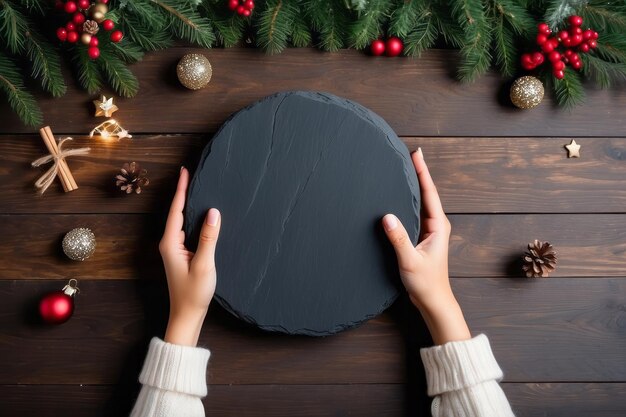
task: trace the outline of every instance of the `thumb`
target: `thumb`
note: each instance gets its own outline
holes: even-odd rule
[[[201,230],[197,249],[193,259],[194,263],[201,267],[206,267],[214,263],[214,257],[221,224],[221,215],[218,209],[212,207],[208,212],[204,223]]]
[[[410,271],[415,259],[416,253],[415,249],[404,227],[398,218],[392,214],[388,214],[383,217],[382,221],[385,232],[396,253],[399,267],[401,270]]]

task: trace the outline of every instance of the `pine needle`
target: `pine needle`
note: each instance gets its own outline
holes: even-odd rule
[[[178,38],[209,49],[215,41],[215,35],[208,20],[197,13],[191,5],[186,4],[186,2],[176,2],[169,0],[151,0],[157,5],[161,7],[166,13],[168,17],[169,27]]]
[[[282,52],[287,45],[288,38],[292,30],[292,26],[295,10],[291,0],[268,0],[261,10],[255,11],[258,18],[256,22],[257,31],[257,45],[270,54],[274,54]]]
[[[374,40],[379,37],[383,20],[387,14],[390,3],[384,0],[370,0],[368,8],[364,11],[359,13],[358,19],[350,25],[350,37],[352,45],[357,49],[362,49],[366,47]]]
[[[393,34],[404,39],[411,31],[416,29],[418,18],[420,14],[420,5],[418,0],[408,0],[402,2],[400,6],[391,13],[389,27],[389,33]]]
[[[88,91],[89,94],[94,94],[101,90],[102,82],[102,77],[95,61],[90,59],[86,52],[74,50],[72,56],[72,60],[74,64],[76,73],[77,73],[79,82],[82,88]]]
[[[98,66],[107,78],[108,82],[118,95],[125,97],[132,97],[137,93],[139,86],[138,81],[130,70],[126,66],[123,61],[113,54],[102,48],[100,57],[97,61]]]
[[[319,41],[318,46],[323,50],[332,52],[336,51],[345,46],[345,40],[347,37],[347,29],[349,21],[346,8],[341,5],[342,0],[309,0],[304,3],[304,11],[312,25],[313,29],[319,33]]]
[[[22,13],[11,5],[8,1],[0,1],[0,44],[4,47],[8,47],[9,51],[16,54],[24,50],[25,34],[28,30],[28,25]]]
[[[594,56],[586,53],[582,58],[583,66],[582,70],[583,74],[598,84],[602,88],[607,89],[616,84],[626,82],[626,64],[624,63],[607,62]]]
[[[417,21],[414,28],[406,37],[404,42],[406,55],[415,57],[419,57],[423,51],[431,47],[437,39],[438,33],[434,16],[427,10],[422,12]]]
[[[583,103],[585,99],[585,92],[578,74],[569,68],[566,68],[564,78],[560,80],[556,79],[551,81],[553,88],[554,94],[558,104],[566,109],[570,109]]]
[[[41,125],[43,121],[43,117],[41,111],[32,95],[25,90],[22,78],[19,69],[7,56],[0,52],[0,91],[3,91],[11,108],[12,108],[24,124],[31,126]]]
[[[237,45],[241,40],[245,26],[245,20],[225,8],[222,2],[213,3],[206,1],[201,6],[202,13],[206,15],[213,26],[216,37],[218,42],[225,47],[231,47]]]
[[[61,70],[60,57],[55,48],[50,43],[40,38],[34,31],[29,31],[25,39],[26,54],[28,57],[32,67],[31,75],[35,78],[39,79],[43,88],[55,97],[59,97],[66,93],[66,87]]]
[[[498,18],[496,18],[497,24],[494,33],[494,52],[495,60],[502,74],[506,76],[510,76],[514,74],[516,69],[517,52],[514,47],[513,32],[506,26],[503,15]]]

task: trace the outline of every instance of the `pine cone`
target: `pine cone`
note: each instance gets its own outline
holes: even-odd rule
[[[522,268],[528,278],[543,277],[548,277],[550,272],[555,271],[557,260],[557,255],[553,247],[550,243],[537,240],[528,244],[528,252],[525,252],[523,258],[523,264]]]
[[[86,20],[83,24],[83,32],[88,34],[93,35],[97,34],[99,30],[99,26],[98,23],[92,20]]]
[[[134,192],[139,195],[142,191],[142,187],[149,185],[149,180],[147,177],[147,170],[141,169],[139,164],[135,162],[130,163],[125,163],[121,170],[121,174],[116,175],[116,184],[122,191],[126,191],[127,194]]]

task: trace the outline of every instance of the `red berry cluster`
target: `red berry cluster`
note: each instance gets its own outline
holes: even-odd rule
[[[380,39],[373,41],[370,47],[371,54],[375,56],[380,56],[384,54],[390,57],[398,56],[402,53],[404,46],[402,41],[400,38],[391,36],[393,37],[388,38],[386,42]]]
[[[541,52],[523,54],[521,58],[522,67],[527,70],[531,70],[544,63],[544,57],[547,57],[552,66],[552,74],[558,79],[562,79],[564,75],[565,64],[569,64],[573,69],[578,70],[583,66],[579,54],[575,51],[586,53],[597,47],[598,33],[590,29],[582,30],[583,19],[579,16],[570,16],[568,20],[570,26],[568,30],[561,30],[555,36],[551,36],[553,32],[545,22],[538,25],[538,34],[536,38],[536,42],[541,48]],[[566,49],[559,51],[558,49],[561,44]]]
[[[254,9],[255,5],[253,0],[228,0],[228,6],[230,10],[235,11],[241,16],[248,17],[251,15],[253,9]]]
[[[62,42],[76,43],[80,39],[82,43],[88,46],[87,53],[91,59],[96,59],[100,56],[99,43],[99,39],[93,33],[88,33],[86,28],[89,22],[102,28],[106,31],[112,31],[115,27],[115,23],[109,19],[104,19],[104,14],[107,10],[106,5],[109,0],[97,0],[97,3],[101,4],[104,9],[100,11],[102,18],[96,20],[96,13],[89,14],[94,5],[90,0],[79,0],[75,1],[71,0],[64,2],[58,0],[56,6],[58,9],[63,10],[67,13],[72,15],[70,21],[67,22],[65,26],[59,27],[56,32],[57,38]],[[119,42],[123,37],[123,33],[118,30],[111,32],[110,39],[113,42]],[[94,20],[89,20],[88,16]]]

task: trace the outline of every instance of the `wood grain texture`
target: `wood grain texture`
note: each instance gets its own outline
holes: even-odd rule
[[[623,354],[626,349],[626,278],[514,280],[477,278],[473,279],[453,279],[453,287],[473,331],[487,333],[508,382],[550,382],[601,381],[624,382],[626,370]],[[167,291],[164,283],[128,281],[79,281],[80,291],[74,317],[63,326],[43,327],[36,321],[36,303],[42,293],[62,287],[63,281],[1,281],[0,296],[4,301],[0,309],[0,384],[96,384],[129,383],[136,380],[150,337],[162,334],[167,318]],[[216,384],[349,384],[398,383],[418,378],[422,370],[418,349],[431,343],[417,311],[403,300],[392,307],[388,312],[358,328],[325,338],[293,337],[262,332],[239,321],[214,304],[204,327],[200,344],[211,348],[212,354],[207,380]]]
[[[418,394],[419,387],[400,384],[383,384],[349,385],[212,385],[204,402],[207,415],[214,417],[280,417],[284,416],[303,417],[323,416],[388,417],[409,417],[428,416],[429,400]],[[4,417],[45,417],[52,416],[97,417],[127,415],[132,407],[132,398],[136,393],[136,386],[125,392],[120,386],[34,385],[0,386],[0,414]],[[626,395],[626,384],[622,383],[504,383],[503,388],[517,417],[621,417],[626,414],[626,402],[621,401]]]
[[[567,159],[564,146],[570,139],[557,138],[426,138],[404,137],[404,141],[410,150],[422,147],[447,213],[521,213],[624,212],[626,205],[626,138],[583,138],[577,140],[582,146],[582,159]],[[29,163],[46,152],[40,137],[30,135],[1,137],[0,146],[0,213],[130,213],[163,211],[168,207],[181,164],[195,170],[200,153],[212,136],[208,135],[148,135],[118,142],[76,136],[72,147],[92,147],[91,155],[67,160],[80,188],[68,194],[63,193],[58,179],[42,198],[36,194],[32,183],[48,168],[32,169]],[[115,187],[113,178],[124,162],[138,161],[147,169],[151,183],[140,196],[126,196]]]
[[[130,67],[139,79],[141,88],[135,99],[116,99],[119,109],[115,116],[131,133],[150,132],[170,133],[197,132],[212,132],[232,113],[267,95],[280,91],[300,89],[326,91],[358,102],[378,113],[401,135],[438,136],[623,136],[620,119],[612,117],[615,110],[626,107],[626,92],[615,89],[610,92],[588,88],[586,103],[570,112],[555,107],[547,97],[538,109],[522,111],[513,107],[508,98],[509,84],[495,74],[488,74],[472,84],[461,84],[455,80],[457,52],[440,50],[427,51],[420,59],[399,58],[395,59],[373,58],[359,51],[345,50],[330,54],[311,49],[289,49],[280,55],[270,56],[256,49],[215,49],[211,51],[187,48],[172,48],[146,55],[143,61]],[[76,88],[70,81],[67,94],[60,100],[38,93],[46,124],[50,124],[56,133],[88,132],[95,124],[92,96]],[[182,88],[174,75],[176,63],[184,54],[190,52],[204,53],[212,62],[213,78],[207,88],[194,92]],[[33,128],[23,127],[3,101],[0,110],[3,117],[0,133],[33,132]]]
[[[118,214],[86,215],[0,215],[0,227],[4,238],[0,240],[0,257],[3,261],[0,270],[0,279],[57,279],[67,277],[85,279],[161,279],[163,275],[162,263],[158,251],[158,244],[164,227],[166,212],[159,215]],[[528,242],[538,239],[551,241],[558,253],[558,262],[554,277],[588,277],[623,276],[626,269],[626,214],[510,215],[449,215],[453,227],[450,242],[450,275],[456,277],[521,277],[521,258]],[[83,263],[71,261],[62,253],[61,241],[65,233],[76,227],[88,227],[96,234],[97,247],[94,255]],[[224,222],[229,220],[224,213]],[[127,196],[133,198],[142,196]]]

